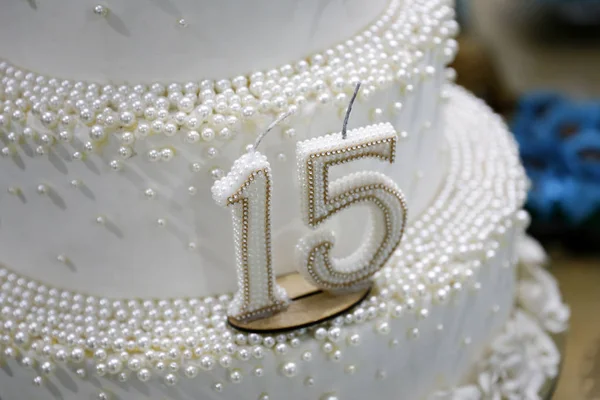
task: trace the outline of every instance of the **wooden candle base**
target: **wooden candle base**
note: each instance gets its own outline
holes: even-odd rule
[[[334,317],[356,305],[368,295],[370,288],[366,288],[356,292],[334,295],[323,291],[311,285],[298,273],[294,273],[277,278],[277,283],[286,290],[291,300],[289,307],[284,311],[266,318],[250,321],[241,321],[230,317],[228,320],[231,326],[239,330],[258,333],[279,332],[310,326]]]

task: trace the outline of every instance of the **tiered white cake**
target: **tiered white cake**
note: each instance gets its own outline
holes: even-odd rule
[[[221,0],[117,1],[31,0],[4,2],[0,16],[0,125],[2,164],[0,178],[0,351],[0,399],[343,399],[477,398],[538,392],[536,385],[555,372],[559,357],[536,320],[515,309],[516,297],[552,331],[562,330],[567,313],[549,276],[537,268],[540,256],[529,257],[529,285],[537,290],[517,292],[517,245],[528,219],[521,210],[527,185],[514,144],[501,121],[479,101],[447,82],[453,73],[445,68],[456,52],[454,13],[451,0]],[[245,333],[228,326],[226,311],[238,284],[231,216],[211,198],[211,189],[271,121],[283,113],[293,113],[262,140],[260,150],[271,162],[273,184],[270,219],[273,269],[278,276],[294,271],[296,243],[308,230],[303,222],[296,159],[297,142],[339,131],[356,83],[363,84],[350,118],[349,128],[389,122],[397,134],[394,164],[368,159],[334,168],[332,176],[370,169],[385,174],[403,191],[408,209],[408,221],[402,243],[375,277],[370,296],[356,307],[325,323],[273,335]],[[361,244],[367,221],[363,207],[351,207],[327,223],[337,234],[334,254],[344,256]],[[506,341],[538,351],[543,362],[515,366],[497,362],[493,342],[506,351]],[[501,380],[515,371],[526,376],[510,387]],[[479,382],[465,386],[472,374],[480,374]]]

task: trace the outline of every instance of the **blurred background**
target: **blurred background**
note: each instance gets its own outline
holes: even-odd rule
[[[531,181],[531,189],[527,204],[532,220],[530,233],[544,244],[552,258],[551,272],[557,277],[566,302],[572,307],[571,327],[564,341],[564,360],[560,377],[552,398],[556,400],[600,399],[600,0],[456,0],[462,32],[459,38],[460,52],[453,66],[458,72],[457,82],[484,99],[499,113],[505,117],[520,147],[521,158]]]

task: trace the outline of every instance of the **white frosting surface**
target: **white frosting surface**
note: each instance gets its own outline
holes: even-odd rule
[[[130,0],[126,1],[25,0],[21,1],[3,1],[0,17],[0,56],[26,68],[67,79],[107,82],[162,82],[225,78],[273,67],[304,58],[346,39],[365,27],[384,10],[387,0],[201,0]],[[106,16],[95,15],[94,8],[98,3],[109,9]]]

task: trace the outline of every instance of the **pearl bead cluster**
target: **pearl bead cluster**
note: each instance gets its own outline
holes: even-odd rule
[[[448,90],[454,100],[446,114],[451,116],[447,130],[450,155],[450,170],[444,185],[431,207],[407,228],[403,242],[389,263],[375,275],[374,293],[355,309],[321,326],[273,336],[240,333],[227,326],[226,310],[231,301],[230,295],[197,299],[147,300],[102,298],[53,288],[0,267],[0,348],[2,357],[17,359],[24,367],[33,369],[40,377],[53,374],[58,365],[73,369],[82,380],[91,373],[124,381],[135,379],[145,382],[158,376],[167,385],[175,385],[181,377],[192,378],[201,372],[223,367],[227,372],[228,382],[215,382],[213,389],[219,393],[228,384],[239,384],[243,378],[243,371],[237,366],[252,359],[259,361],[270,352],[281,359],[279,374],[292,379],[300,375],[300,362],[285,358],[291,348],[302,348],[313,338],[322,342],[321,350],[334,362],[342,358],[345,346],[359,346],[362,338],[352,327],[357,324],[371,323],[379,335],[390,335],[390,319],[400,318],[406,312],[414,312],[426,319],[428,307],[447,303],[456,293],[468,288],[476,291],[478,270],[487,267],[497,257],[504,239],[512,229],[527,222],[526,214],[519,210],[525,198],[527,182],[518,160],[516,146],[507,133],[500,118],[492,115],[480,101],[472,99],[459,88]],[[259,366],[251,372],[258,377],[273,373]],[[415,341],[420,333],[416,326],[405,334]],[[302,351],[302,362],[312,359],[311,351]],[[314,386],[315,378],[303,376],[306,385]],[[385,379],[385,371],[379,371],[373,379]],[[33,384],[44,385],[44,379],[36,377]],[[481,132],[485,132],[486,140],[481,140]]]
[[[18,150],[18,143],[25,141],[35,144],[36,154],[43,155],[57,143],[70,144],[71,159],[83,160],[88,153],[117,150],[115,154],[107,154],[110,167],[117,171],[122,169],[127,159],[144,153],[150,162],[169,161],[179,152],[173,146],[156,146],[154,135],[180,136],[185,143],[205,143],[204,157],[211,160],[219,155],[219,149],[239,132],[256,132],[265,121],[282,112],[305,110],[308,103],[345,107],[357,81],[363,82],[360,97],[368,98],[374,93],[395,83],[406,89],[412,89],[422,79],[432,78],[436,73],[435,66],[427,65],[429,53],[438,54],[447,62],[453,58],[458,46],[453,38],[458,30],[450,0],[411,0],[403,8],[398,0],[393,0],[386,11],[364,31],[343,43],[292,64],[231,79],[205,80],[198,82],[161,84],[115,85],[65,80],[41,75],[16,67],[5,61],[0,63],[0,131],[5,132],[8,140],[0,153],[8,157]],[[93,10],[98,15],[107,15],[107,6],[97,5]],[[374,110],[375,117],[382,115],[383,110]],[[109,141],[117,145],[106,146]]]

